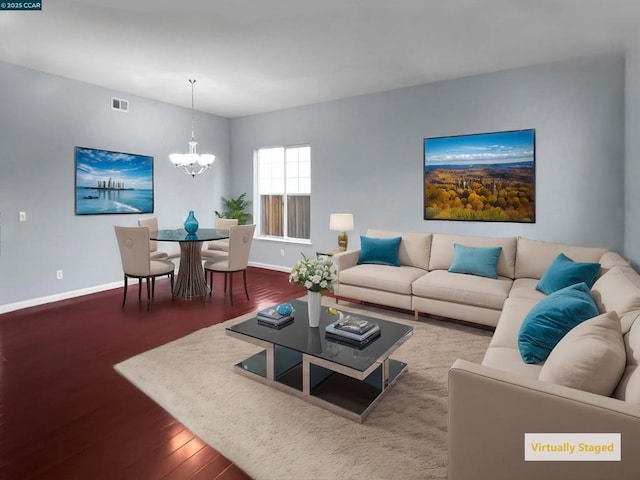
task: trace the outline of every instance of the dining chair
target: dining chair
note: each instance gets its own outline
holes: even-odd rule
[[[234,225],[229,228],[229,250],[227,256],[220,256],[214,259],[206,261],[204,265],[205,273],[209,275],[210,291],[211,296],[213,289],[213,274],[216,272],[224,273],[224,291],[226,297],[227,285],[227,277],[229,280],[229,287],[232,306],[233,304],[233,273],[239,272],[243,272],[243,280],[246,297],[249,300],[246,278],[246,272],[248,264],[250,251],[256,225],[251,225]]]
[[[153,240],[149,240],[150,259],[155,260],[159,260],[168,259],[169,255],[166,253],[158,250],[157,245],[157,241]],[[147,227],[149,231],[158,231],[158,222],[157,217],[153,216],[153,217],[138,219],[138,226],[143,227]]]
[[[173,291],[174,287],[174,274],[175,266],[172,262],[164,260],[151,260],[150,255],[149,228],[145,227],[128,227],[114,226],[124,274],[124,292],[122,305],[123,309],[126,303],[129,278],[138,278],[138,301],[141,302],[141,294],[142,280],[146,279],[147,295],[147,311],[155,292],[155,278],[166,275],[170,278],[172,301],[174,297]]]
[[[218,259],[226,255],[220,255],[220,252],[225,252],[226,254],[229,250],[229,239],[212,240],[208,243],[207,248],[202,250],[202,257],[207,258]],[[228,233],[231,226],[234,226],[238,224],[238,219],[232,219],[220,218],[216,218],[215,229],[221,233]]]

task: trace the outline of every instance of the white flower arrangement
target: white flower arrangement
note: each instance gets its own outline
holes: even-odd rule
[[[302,254],[303,259],[298,261],[292,268],[289,278],[289,283],[300,285],[311,291],[316,292],[333,291],[333,284],[337,279],[337,272],[334,263],[328,259],[318,259],[320,258],[311,259]]]

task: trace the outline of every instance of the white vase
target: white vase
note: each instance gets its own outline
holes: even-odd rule
[[[319,325],[321,310],[321,293],[319,292],[308,291],[307,294],[308,311],[309,327],[318,327]]]

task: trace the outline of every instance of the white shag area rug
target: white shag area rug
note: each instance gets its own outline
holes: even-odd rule
[[[356,423],[292,396],[235,373],[233,365],[261,349],[225,335],[225,328],[256,315],[250,314],[193,333],[185,337],[136,356],[116,365],[115,369],[207,443],[231,460],[256,480],[364,480],[447,479],[447,371],[457,357],[480,362],[491,337],[490,332],[436,320],[422,319],[416,322],[412,316],[366,306],[340,303],[336,308],[409,324],[414,327],[414,335],[391,356],[408,363],[409,369],[378,404],[363,424]],[[336,306],[333,299],[324,299],[327,305]]]

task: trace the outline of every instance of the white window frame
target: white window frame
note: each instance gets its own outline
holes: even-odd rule
[[[266,147],[261,147],[254,150],[254,190],[253,215],[256,225],[256,237],[257,239],[288,243],[312,245],[311,238],[307,239],[291,237],[287,236],[288,228],[288,212],[286,184],[286,150],[288,149],[309,147],[309,156],[311,157],[311,144],[295,144],[289,145]],[[285,170],[283,180],[285,184],[285,192],[283,195],[283,236],[269,236],[261,234],[262,230],[261,199],[261,195],[259,185],[259,163],[258,159],[260,150],[276,149],[280,148],[284,150],[285,166]],[[312,190],[310,186],[308,194],[311,200]]]

